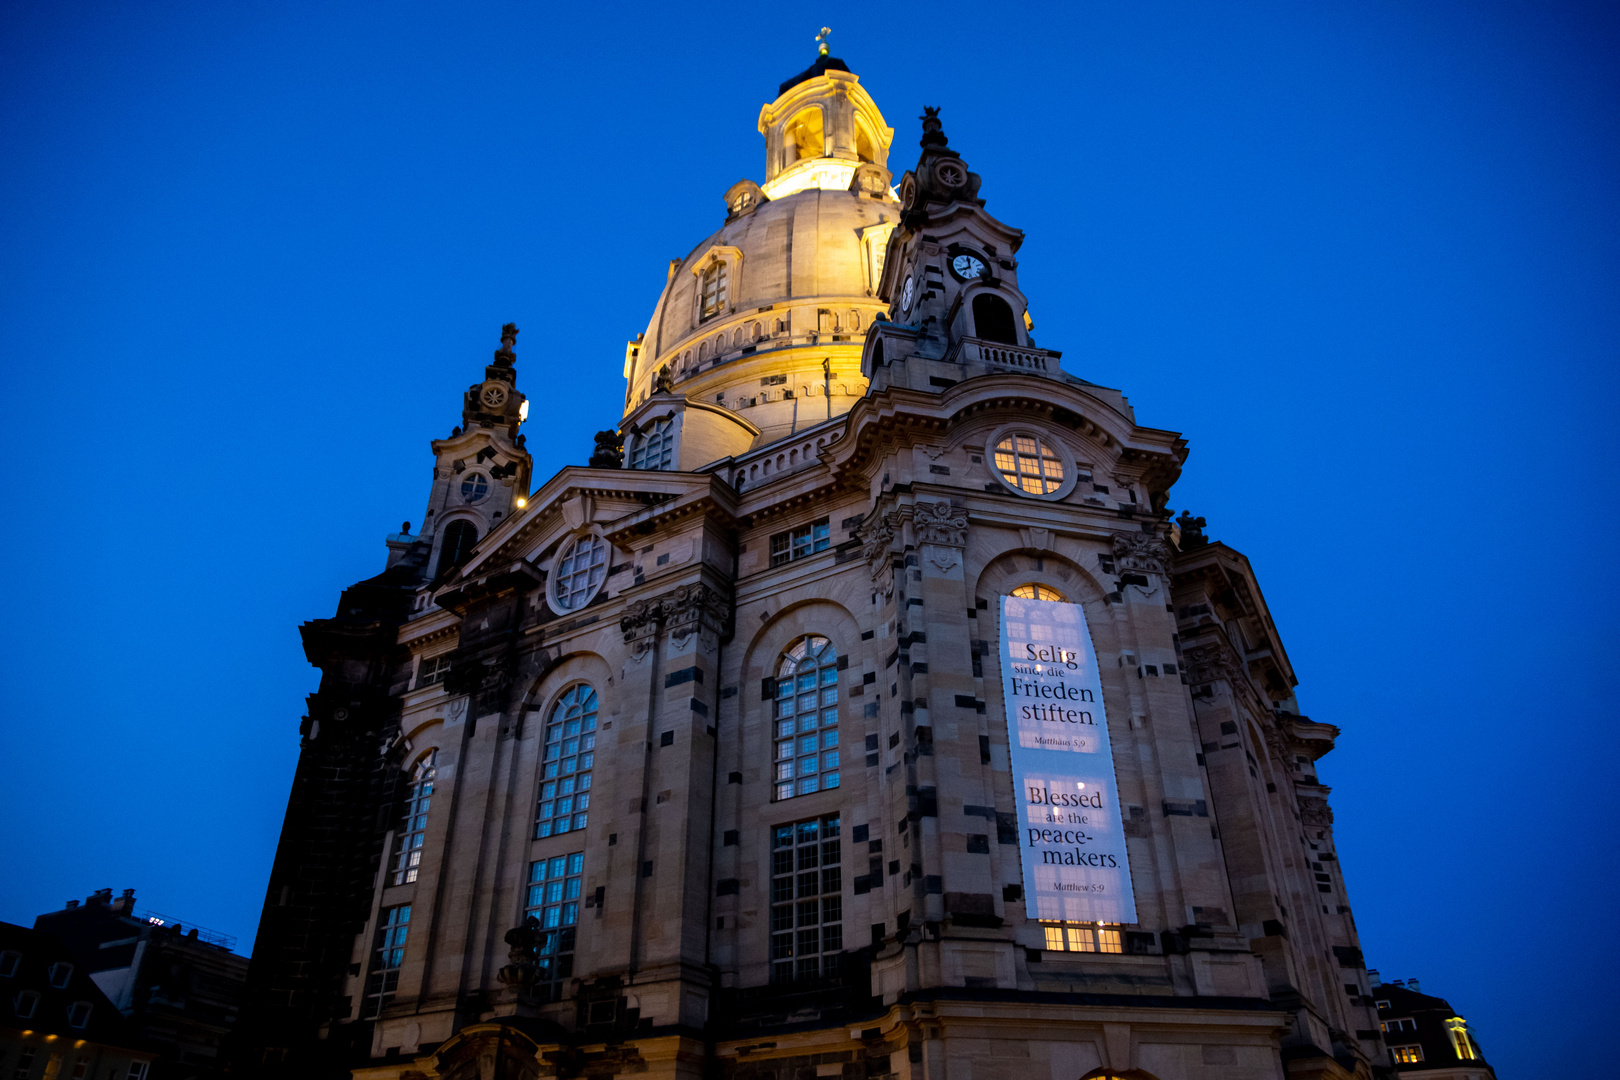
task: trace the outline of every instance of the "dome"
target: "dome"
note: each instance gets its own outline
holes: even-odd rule
[[[758,446],[844,413],[865,390],[859,363],[865,331],[887,305],[876,297],[888,239],[900,215],[886,163],[892,132],[856,77],[835,61],[818,65],[787,83],[778,98],[761,109],[759,127],[767,149],[766,182],[740,181],[725,192],[726,219],[719,229],[669,266],[666,284],[644,333],[631,343],[626,356],[627,417],[655,392],[658,374],[667,368],[674,394],[733,410],[760,430]]]

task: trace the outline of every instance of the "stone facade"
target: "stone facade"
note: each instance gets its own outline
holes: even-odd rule
[[[437,443],[431,526],[391,536],[389,569],[345,593],[335,617],[305,626],[308,655],[322,670],[254,957],[252,1023],[241,1061],[266,1075],[408,1077],[660,1075],[797,1078],[1368,1077],[1384,1059],[1315,764],[1338,732],[1297,714],[1293,673],[1246,559],[1165,510],[1187,450],[1177,433],[1140,426],[1124,396],[1064,372],[1057,352],[1036,345],[1017,271],[1022,233],[994,219],[932,110],[924,117],[921,158],[890,193],[890,130],[854,75],[825,54],[761,111],[767,182],[733,185],[720,230],[674,263],[648,329],[626,348],[624,417],[587,466],[565,468],[532,493],[515,412],[481,415],[472,390],[455,438]],[[997,641],[998,597],[1035,588],[1084,608],[1100,661],[1139,923],[1068,931],[1026,918]],[[510,327],[500,403],[518,402]],[[452,518],[477,531],[473,548],[447,536]]]

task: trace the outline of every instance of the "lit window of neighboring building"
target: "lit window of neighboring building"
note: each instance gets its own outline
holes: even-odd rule
[[[1465,1020],[1459,1017],[1453,1017],[1444,1021],[1445,1030],[1452,1043],[1455,1054],[1459,1060],[1476,1060],[1481,1056],[1468,1031]]]
[[[581,608],[593,598],[607,575],[609,546],[604,538],[593,535],[584,535],[566,544],[556,563],[552,595],[559,612],[567,612]]]
[[[583,852],[534,861],[531,865],[526,914],[535,919],[542,931],[537,947],[540,971],[536,987],[546,1001],[559,1000],[564,980],[571,979],[582,884]]]
[[[843,944],[840,818],[837,813],[774,827],[771,833],[772,862],[770,955],[772,983],[799,982],[837,976]]]
[[[674,423],[671,418],[657,421],[643,433],[636,437],[632,450],[630,468],[644,470],[667,470],[671,467],[674,441]]]
[[[703,273],[701,280],[701,318],[705,320],[724,312],[727,304],[727,267],[725,263],[717,261]]]
[[[1424,1059],[1421,1046],[1417,1045],[1391,1046],[1390,1051],[1393,1061],[1397,1064],[1421,1063]]]
[[[1010,595],[1016,598],[1046,601],[1064,602],[1066,598],[1056,590],[1043,585],[1031,583],[1019,586],[1013,590]]]
[[[597,724],[598,698],[592,686],[581,683],[565,692],[554,708],[547,726],[543,754],[543,771],[537,819],[536,837],[540,838],[585,828],[587,823]]]
[[[1043,495],[1055,493],[1062,484],[1064,477],[1064,465],[1054,449],[1038,436],[1025,433],[1017,433],[1002,439],[994,447],[995,466],[1006,483],[1026,493]]]
[[[840,771],[837,652],[827,638],[809,634],[786,651],[778,664],[774,707],[773,772],[776,799],[780,800],[840,786]]]
[[[419,761],[414,768],[406,795],[404,815],[396,845],[392,884],[397,885],[415,882],[418,878],[426,825],[436,771],[436,748]]]
[[[372,1019],[380,1017],[382,1011],[391,1001],[397,988],[404,948],[408,934],[411,905],[400,905],[380,910],[365,993],[363,1018]]]
[[[1042,923],[1045,939],[1045,948],[1049,951],[1118,953],[1122,953],[1122,933],[1117,927],[1108,927],[1102,924],[1054,923]]]
[[[830,545],[830,519],[822,519],[805,526],[772,535],[770,539],[770,563],[773,567],[826,550]]]

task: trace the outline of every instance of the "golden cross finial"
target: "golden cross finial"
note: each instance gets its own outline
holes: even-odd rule
[[[832,32],[829,27],[822,27],[815,40],[818,46],[818,54],[823,57],[829,55],[829,47],[827,40]]]

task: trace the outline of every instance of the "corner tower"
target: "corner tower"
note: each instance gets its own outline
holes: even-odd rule
[[[844,415],[866,389],[858,361],[865,332],[886,306],[877,294],[889,237],[901,217],[886,164],[893,132],[856,75],[824,49],[813,65],[780,84],[776,98],[760,109],[758,128],[765,141],[764,183],[744,178],[725,191],[726,218],[718,230],[668,265],[666,283],[647,328],[627,347],[624,372],[627,383],[623,422],[627,466],[685,471],[795,435]]]
[[[501,343],[481,381],[471,385],[464,394],[462,424],[454,428],[448,438],[431,441],[435,462],[432,485],[420,535],[390,538],[390,550],[426,542],[429,546],[426,564],[430,578],[440,578],[469,559],[476,543],[526,504],[533,464],[519,428],[528,416],[528,400],[516,387],[515,344],[519,329],[511,322],[502,327]]]

